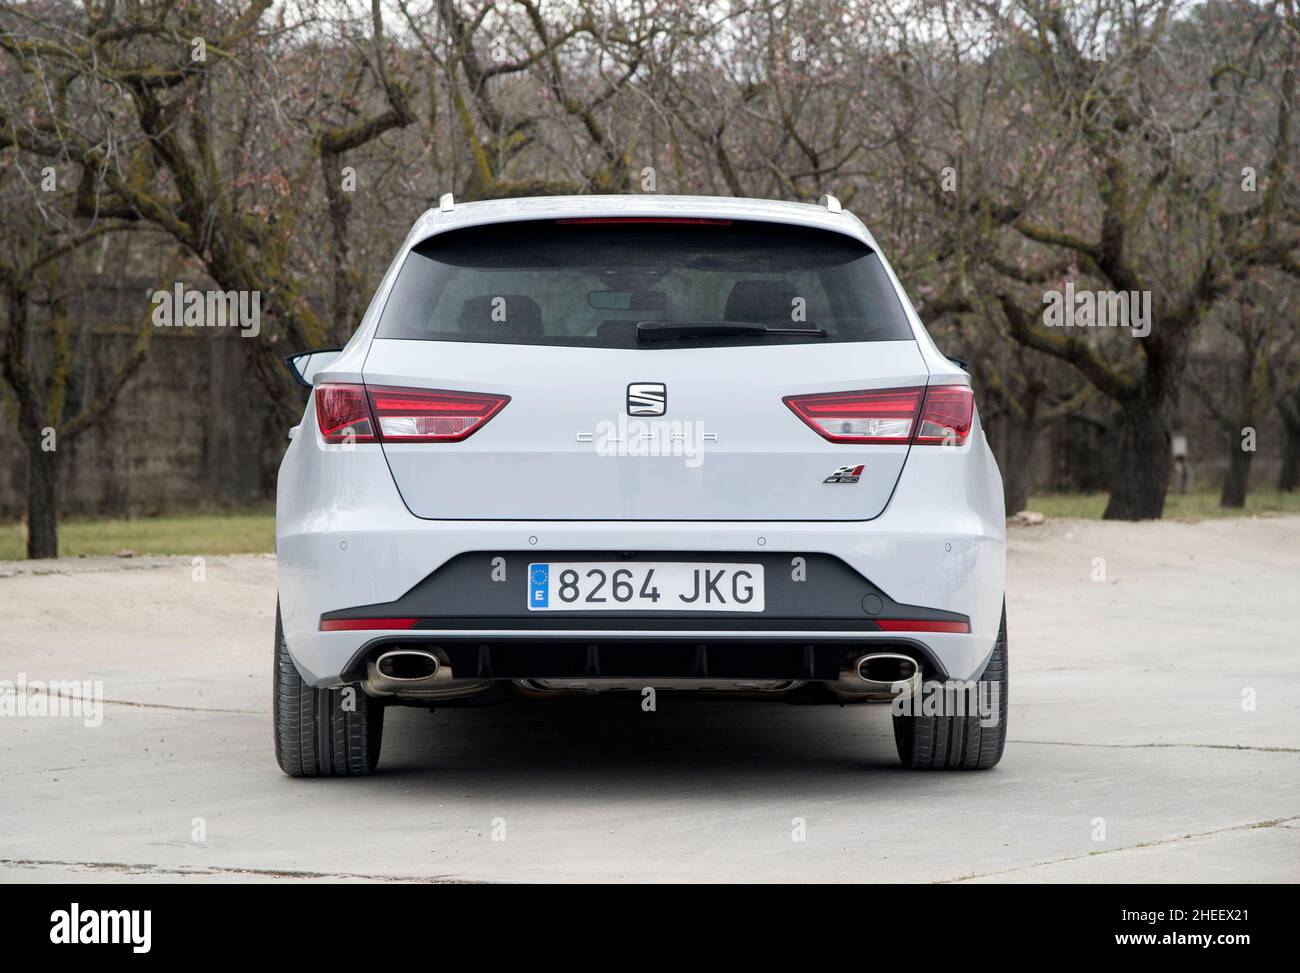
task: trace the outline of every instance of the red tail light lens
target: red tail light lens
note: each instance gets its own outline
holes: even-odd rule
[[[969,386],[935,386],[926,389],[920,424],[914,442],[919,445],[942,445],[959,446],[965,444],[970,432],[973,415],[973,392]]]
[[[371,387],[368,392],[382,442],[459,442],[469,437],[500,411],[510,401],[509,396],[450,391]]]
[[[908,444],[911,440],[923,391],[919,388],[910,388],[793,396],[784,397],[783,401],[802,420],[827,440],[837,443],[887,444]]]
[[[510,401],[509,396],[461,392],[326,383],[315,389],[318,424],[324,441],[328,443],[423,442],[460,442],[478,430]]]
[[[315,387],[315,399],[318,424],[323,440],[328,443],[376,443],[375,429],[363,385],[323,383]]]
[[[934,444],[963,445],[972,425],[973,395],[967,386],[937,386],[791,396],[782,400],[804,422],[826,439],[834,443],[859,444],[930,445]]]

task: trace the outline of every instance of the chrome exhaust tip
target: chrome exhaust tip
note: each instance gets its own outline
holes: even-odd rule
[[[850,656],[845,659],[838,680],[829,684],[832,693],[843,701],[876,702],[889,702],[897,698],[915,695],[921,686],[922,674],[920,663],[914,657],[894,652],[877,652]]]
[[[866,684],[877,687],[892,686],[901,683],[911,683],[919,674],[919,667],[914,659],[908,656],[892,653],[876,653],[863,656],[857,661],[856,670],[859,679]]]
[[[435,679],[441,667],[439,659],[433,653],[416,649],[392,649],[381,654],[374,662],[375,671],[386,680],[397,683],[423,682]]]
[[[368,662],[366,688],[371,695],[391,696],[424,702],[464,698],[482,693],[492,687],[491,680],[456,679],[449,659],[441,647],[431,646],[427,648],[409,647],[392,647],[371,658]]]

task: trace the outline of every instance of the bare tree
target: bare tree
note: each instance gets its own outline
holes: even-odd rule
[[[34,180],[20,169],[23,163],[12,148],[0,150],[0,196],[10,217],[0,250],[0,290],[5,303],[0,336],[0,373],[13,399],[13,420],[26,454],[27,557],[36,558],[58,557],[58,459],[68,445],[106,419],[121,391],[146,358],[150,332],[149,316],[143,314],[136,327],[136,339],[129,353],[110,369],[101,387],[77,409],[68,408],[72,383],[71,324],[67,307],[69,290],[78,286],[75,273],[69,282],[66,269],[82,247],[133,226],[113,219],[87,223],[67,217],[74,206],[72,194],[40,190],[40,183],[57,186],[57,170],[49,166]]]
[[[457,191],[471,199],[584,192],[623,192],[631,188],[633,152],[641,132],[634,119],[625,118],[631,101],[624,97],[638,77],[646,73],[656,39],[662,31],[655,5],[642,1],[605,7],[589,1],[552,9],[532,0],[472,5],[453,0],[433,0],[426,8],[407,0],[396,1],[425,56],[442,75],[457,136],[467,148],[471,164]]]
[[[1174,0],[1102,0],[1068,5],[1027,0],[963,8],[941,1],[926,5],[938,37],[978,38],[934,66],[935,41],[902,51],[895,75],[904,103],[918,102],[936,86],[916,80],[939,76],[952,91],[949,117],[956,130],[936,148],[912,138],[903,142],[907,158],[947,228],[939,233],[938,257],[953,267],[946,279],[948,303],[970,302],[970,293],[989,286],[1000,296],[1011,336],[1029,348],[1068,363],[1114,405],[1111,493],[1105,516],[1124,520],[1161,515],[1170,466],[1169,424],[1192,340],[1207,314],[1252,267],[1273,266],[1294,273],[1300,238],[1287,182],[1296,44],[1293,3],[1234,12],[1229,25],[1177,21]],[[1067,284],[1151,300],[1151,333],[1137,341],[1112,330],[1043,327],[1042,280],[1054,280],[1058,293]],[[993,147],[976,135],[989,104],[1021,114],[1032,127],[1019,138]],[[1263,192],[1231,194],[1227,160],[1247,148],[1261,160]],[[1271,112],[1271,132],[1243,146],[1235,111]],[[940,192],[941,170],[933,161],[956,138],[959,192]],[[1160,56],[1176,28],[1195,56],[1181,63]],[[987,30],[949,28],[962,18],[987,19]],[[999,149],[1009,166],[988,157]]]
[[[1188,382],[1219,429],[1226,447],[1228,463],[1219,505],[1226,508],[1243,508],[1248,494],[1251,465],[1257,449],[1259,421],[1272,404],[1276,383],[1270,380],[1279,364],[1291,360],[1295,351],[1294,311],[1289,301],[1258,284],[1243,286],[1234,306],[1225,307],[1224,329],[1229,340],[1238,346],[1238,354],[1226,356],[1227,381],[1207,381],[1204,377],[1189,373]]]
[[[284,420],[292,421],[301,410],[301,396],[279,364],[282,340],[297,348],[324,345],[332,332],[310,301],[308,266],[313,256],[302,240],[312,197],[300,191],[316,168],[329,185],[344,154],[412,121],[404,86],[392,77],[385,64],[382,16],[378,0],[371,4],[369,41],[359,45],[358,77],[370,78],[378,104],[359,92],[332,108],[313,96],[318,71],[300,55],[304,44],[331,23],[346,31],[360,28],[329,18],[330,4],[301,0],[292,6],[298,20],[267,22],[271,0],[254,0],[242,8],[150,2],[89,7],[77,14],[60,5],[55,16],[40,19],[32,9],[11,9],[0,16],[0,46],[30,83],[0,110],[0,137],[38,156],[70,160],[99,177],[95,197],[81,200],[89,212],[143,220],[162,229],[201,261],[206,272],[224,291],[256,292],[278,328],[265,327],[245,345],[251,367]],[[347,246],[347,205],[336,199],[330,210],[329,246],[334,303],[351,316],[357,305]],[[299,151],[256,151],[277,142],[289,142]],[[334,337],[356,323],[335,318]],[[74,116],[86,101],[99,108]],[[278,60],[286,54],[290,72]]]

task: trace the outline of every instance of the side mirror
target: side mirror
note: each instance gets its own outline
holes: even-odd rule
[[[320,348],[285,357],[283,361],[299,384],[309,389],[313,387],[316,374],[335,361],[342,350],[341,348]]]

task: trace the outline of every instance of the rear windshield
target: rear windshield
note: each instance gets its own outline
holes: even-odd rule
[[[717,221],[574,220],[498,224],[448,232],[417,245],[404,261],[382,314],[376,335],[386,338],[610,348],[712,347],[750,344],[852,342],[912,339],[903,309],[878,256],[863,244],[841,234],[765,223]],[[680,325],[697,333],[652,341],[638,340],[638,322]],[[795,333],[717,334],[709,325],[749,324]]]

